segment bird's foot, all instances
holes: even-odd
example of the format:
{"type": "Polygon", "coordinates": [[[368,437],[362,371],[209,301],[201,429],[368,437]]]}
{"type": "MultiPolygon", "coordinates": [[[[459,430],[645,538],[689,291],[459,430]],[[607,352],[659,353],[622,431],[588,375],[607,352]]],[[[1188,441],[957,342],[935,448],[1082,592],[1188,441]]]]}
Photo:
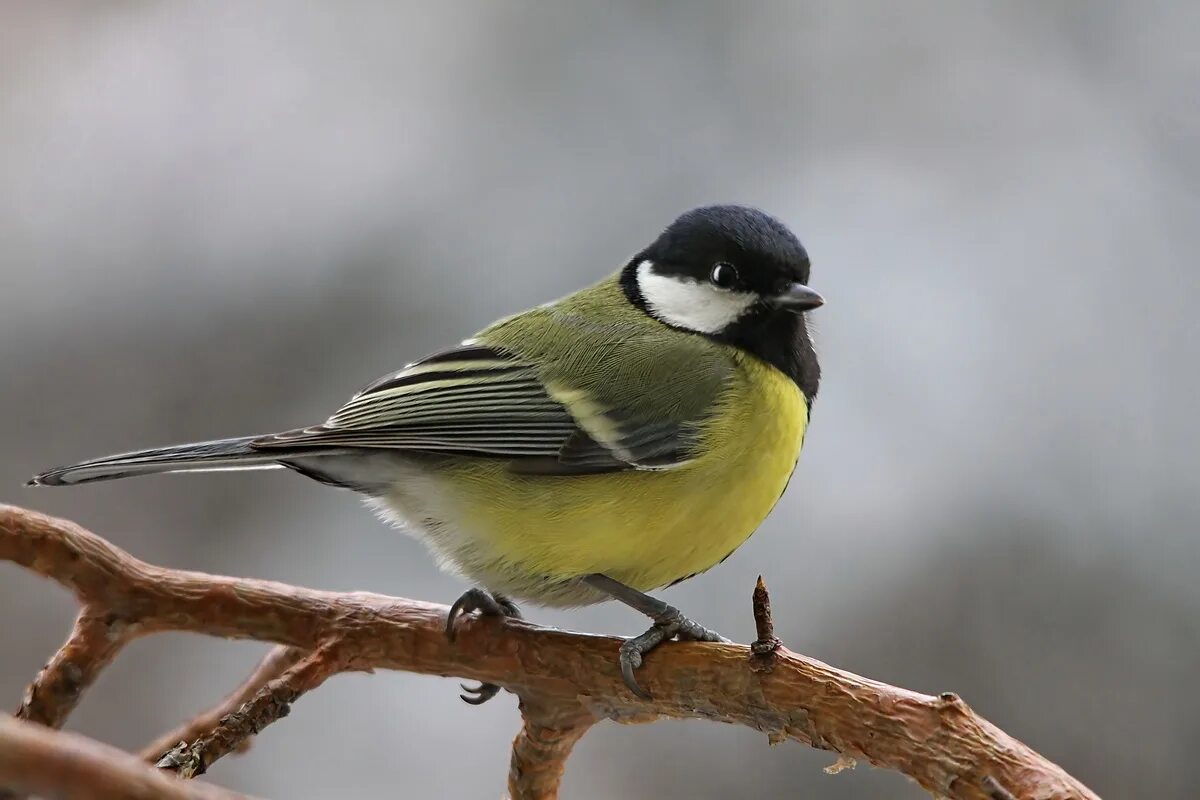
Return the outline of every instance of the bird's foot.
{"type": "MultiPolygon", "coordinates": [[[[456,639],[456,622],[461,615],[477,612],[482,616],[495,616],[520,619],[522,615],[516,605],[509,599],[499,595],[494,595],[481,588],[476,587],[468,590],[455,601],[448,613],[445,629],[446,638],[452,642],[456,639]]],[[[497,695],[502,687],[489,683],[482,683],[474,687],[464,684],[459,684],[466,694],[460,695],[463,701],[473,705],[481,705],[497,695]]]]}
{"type": "Polygon", "coordinates": [[[619,649],[619,662],[625,684],[636,695],[644,699],[651,699],[651,695],[636,682],[635,672],[642,664],[646,655],[665,641],[675,638],[682,640],[712,642],[728,642],[729,640],[686,617],[677,609],[672,606],[666,606],[662,612],[654,616],[654,625],[644,633],[626,640],[619,649]]]}

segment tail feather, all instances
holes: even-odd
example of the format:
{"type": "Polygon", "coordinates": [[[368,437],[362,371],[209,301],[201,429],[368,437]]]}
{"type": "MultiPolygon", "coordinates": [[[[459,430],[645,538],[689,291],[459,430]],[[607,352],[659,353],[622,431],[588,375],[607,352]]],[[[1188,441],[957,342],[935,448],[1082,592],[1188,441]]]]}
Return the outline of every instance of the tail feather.
{"type": "Polygon", "coordinates": [[[49,470],[35,476],[26,483],[30,486],[55,486],[70,485],[142,475],[171,472],[231,470],[236,469],[268,469],[282,467],[278,458],[295,453],[265,453],[250,446],[259,436],[247,436],[144,450],[107,456],[49,470]]]}

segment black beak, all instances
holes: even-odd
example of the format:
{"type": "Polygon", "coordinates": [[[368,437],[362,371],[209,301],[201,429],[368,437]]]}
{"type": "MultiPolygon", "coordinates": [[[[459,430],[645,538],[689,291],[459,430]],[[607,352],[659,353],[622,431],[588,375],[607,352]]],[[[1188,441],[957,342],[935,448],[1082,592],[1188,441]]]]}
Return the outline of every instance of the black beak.
{"type": "Polygon", "coordinates": [[[798,312],[808,311],[822,306],[825,302],[822,296],[804,284],[798,283],[793,283],[786,289],[767,301],[775,307],[798,312]]]}

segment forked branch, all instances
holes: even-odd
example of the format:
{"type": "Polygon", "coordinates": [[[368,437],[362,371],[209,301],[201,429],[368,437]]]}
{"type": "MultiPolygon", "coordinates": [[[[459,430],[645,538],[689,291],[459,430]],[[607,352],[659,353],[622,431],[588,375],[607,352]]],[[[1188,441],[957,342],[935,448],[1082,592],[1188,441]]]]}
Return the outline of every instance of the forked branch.
{"type": "MultiPolygon", "coordinates": [[[[246,680],[229,695],[212,708],[155,740],[141,750],[140,757],[155,765],[169,752],[182,746],[186,748],[190,742],[197,741],[214,731],[223,719],[236,712],[252,699],[269,682],[283,674],[305,655],[305,651],[279,644],[266,655],[246,680]]],[[[248,749],[252,740],[247,738],[237,748],[238,753],[248,749]]]]}
{"type": "Polygon", "coordinates": [[[791,739],[839,754],[839,765],[856,760],[900,771],[940,797],[978,800],[1009,796],[1029,800],[1097,800],[1093,793],[1057,766],[983,719],[952,693],[932,697],[872,681],[788,651],[772,635],[765,586],[756,590],[755,607],[760,636],[753,649],[733,644],[674,643],[657,650],[638,673],[652,700],[639,699],[624,686],[616,665],[620,639],[563,632],[513,620],[466,618],[454,644],[442,635],[447,607],[375,594],[323,592],[259,580],[230,578],[156,567],[140,561],[77,525],[18,508],[0,506],[0,558],[18,563],[73,590],[85,608],[71,640],[31,685],[22,716],[59,726],[81,692],[124,643],[139,636],[171,630],[273,642],[296,649],[247,681],[237,699],[248,698],[236,711],[224,706],[178,735],[189,744],[174,749],[163,765],[186,775],[198,773],[285,712],[293,700],[338,672],[381,668],[457,677],[499,684],[519,696],[525,725],[514,743],[508,788],[514,798],[543,800],[556,797],[563,766],[575,742],[599,719],[635,724],[665,718],[702,718],[744,725],[764,732],[772,742],[791,739]]]}

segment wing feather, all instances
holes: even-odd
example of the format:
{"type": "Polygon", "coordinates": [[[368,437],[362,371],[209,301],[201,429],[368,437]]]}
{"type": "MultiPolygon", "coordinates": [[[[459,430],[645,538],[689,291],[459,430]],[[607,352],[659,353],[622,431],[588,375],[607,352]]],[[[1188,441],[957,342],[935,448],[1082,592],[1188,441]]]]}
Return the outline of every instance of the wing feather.
{"type": "Polygon", "coordinates": [[[476,343],[468,343],[409,365],[368,385],[322,424],[259,438],[251,445],[257,449],[292,448],[299,446],[343,446],[510,459],[516,468],[543,473],[599,472],[674,466],[689,460],[694,443],[690,427],[675,421],[659,422],[639,421],[593,402],[586,394],[546,385],[535,366],[506,352],[476,343]]]}

